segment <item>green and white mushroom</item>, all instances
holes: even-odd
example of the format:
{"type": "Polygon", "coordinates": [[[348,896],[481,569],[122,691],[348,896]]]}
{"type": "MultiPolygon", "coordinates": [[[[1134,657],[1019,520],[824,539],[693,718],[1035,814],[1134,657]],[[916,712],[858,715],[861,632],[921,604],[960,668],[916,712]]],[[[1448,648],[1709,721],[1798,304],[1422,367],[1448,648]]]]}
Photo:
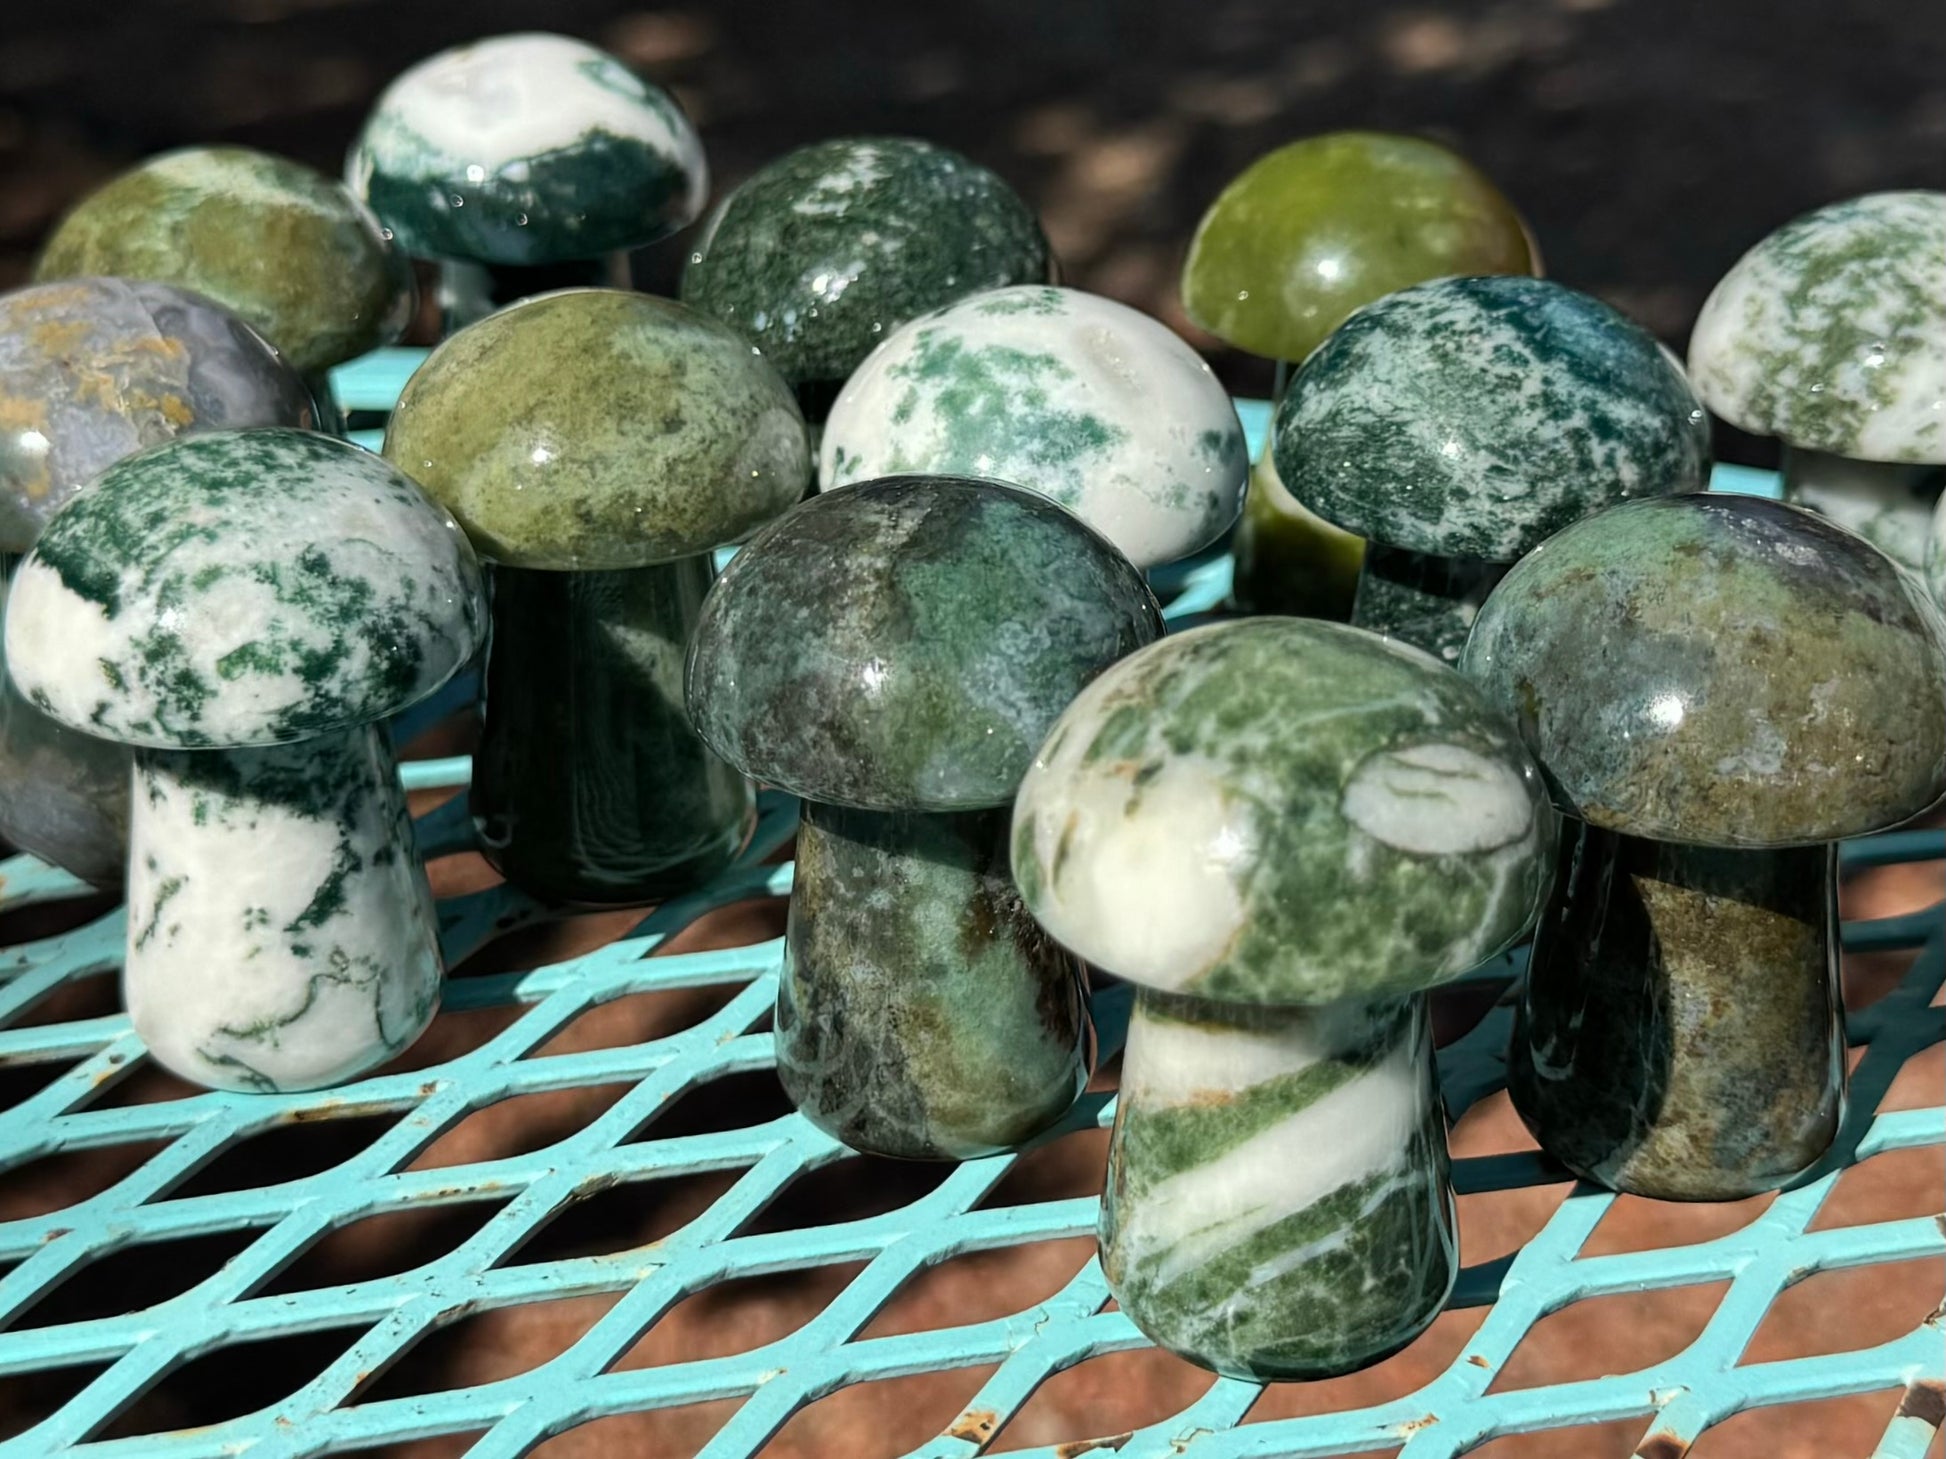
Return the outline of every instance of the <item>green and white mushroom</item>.
{"type": "Polygon", "coordinates": [[[1518,732],[1471,684],[1421,651],[1361,630],[1314,621],[1260,617],[1190,630],[1136,653],[1104,673],[1062,713],[1024,778],[1014,807],[1012,864],[1025,906],[1060,943],[1137,986],[1101,1223],[1104,1270],[1123,1310],[1158,1343],[1221,1373],[1258,1380],[1325,1377],[1372,1363],[1411,1340],[1438,1312],[1456,1275],[1455,1239],[1443,1116],[1434,1086],[1424,992],[1501,952],[1526,932],[1546,890],[1557,822],[1518,732]]]}
{"type": "Polygon", "coordinates": [[[6,657],[27,699],[72,729],[136,747],[130,835],[125,996],[132,1023],[164,1067],[207,1087],[269,1091],[319,1087],[346,1080],[403,1050],[434,1015],[442,971],[433,908],[383,719],[430,695],[474,652],[485,626],[478,567],[458,527],[405,477],[375,456],[333,438],[287,428],[183,437],[115,464],[53,520],[17,572],[6,618],[6,657]]]}
{"type": "Polygon", "coordinates": [[[519,33],[482,39],[440,52],[401,73],[382,94],[348,155],[346,181],[413,255],[441,261],[441,304],[450,328],[458,328],[520,297],[573,285],[629,286],[627,251],[652,243],[694,221],[708,193],[708,172],[698,134],[673,98],[604,51],[577,39],[546,33],[519,33]]]}
{"type": "Polygon", "coordinates": [[[1787,224],[1757,244],[1716,285],[1696,322],[1689,350],[1690,372],[1709,407],[1733,426],[1783,442],[1786,499],[1819,511],[1868,539],[1902,566],[1916,570],[1921,564],[1930,511],[1946,485],[1946,193],[1913,191],[1873,194],[1827,206],[1787,224]]]}

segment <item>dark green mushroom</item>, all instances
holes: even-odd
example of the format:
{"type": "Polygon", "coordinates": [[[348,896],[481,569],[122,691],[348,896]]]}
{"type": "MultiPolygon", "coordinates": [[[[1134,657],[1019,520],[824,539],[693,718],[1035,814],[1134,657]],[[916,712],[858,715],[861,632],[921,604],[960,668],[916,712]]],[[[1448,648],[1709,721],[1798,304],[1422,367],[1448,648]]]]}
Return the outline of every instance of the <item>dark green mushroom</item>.
{"type": "Polygon", "coordinates": [[[1046,1129],[1068,1109],[1088,1078],[1083,969],[1027,916],[1008,872],[1008,804],[1049,723],[1098,672],[1161,633],[1160,612],[1139,571],[1097,534],[1043,496],[995,483],[948,477],[894,477],[851,485],[807,500],[751,541],[726,570],[705,605],[688,663],[688,707],[700,735],[735,766],[804,800],[776,1025],[779,1078],[810,1121],[857,1149],[908,1159],[966,1158],[1010,1147],[1046,1129]]]}
{"type": "Polygon", "coordinates": [[[1578,820],[1562,847],[1559,881],[1538,929],[1515,1034],[1510,1082],[1514,1102],[1543,1148],[1577,1173],[1620,1191],[1669,1199],[1734,1200],[1778,1187],[1816,1163],[1835,1137],[1845,1106],[1845,1041],[1838,990],[1833,840],[1887,828],[1923,811],[1946,791],[1946,630],[1918,584],[1867,542],[1807,510],[1747,496],[1694,494],[1629,502],[1570,526],[1513,568],[1483,605],[1460,666],[1518,721],[1562,811],[1578,820]]]}
{"type": "Polygon", "coordinates": [[[1353,313],[1298,370],[1277,409],[1273,443],[1278,474],[1292,497],[1323,518],[1368,540],[1352,622],[1411,643],[1449,662],[1456,661],[1481,601],[1510,564],[1571,521],[1628,498],[1702,490],[1708,482],[1707,412],[1671,356],[1649,333],[1594,297],[1539,278],[1493,275],[1438,280],[1395,292],[1353,313]]]}
{"type": "Polygon", "coordinates": [[[457,333],[436,349],[405,387],[388,426],[383,452],[455,514],[488,564],[493,627],[470,804],[484,855],[510,882],[543,899],[585,905],[633,905],[691,887],[721,870],[745,843],[755,819],[751,787],[696,739],[682,708],[683,657],[714,572],[711,550],[738,541],[800,498],[811,473],[804,425],[789,392],[773,370],[726,327],[673,301],[613,290],[571,290],[524,300],[457,333]]]}
{"type": "Polygon", "coordinates": [[[904,322],[975,292],[1017,284],[1048,282],[1053,264],[1035,215],[1005,181],[954,151],[907,137],[835,139],[802,147],[770,163],[739,186],[714,213],[683,272],[682,300],[726,322],[758,347],[795,390],[808,420],[820,424],[843,383],[884,337],[904,322]]]}

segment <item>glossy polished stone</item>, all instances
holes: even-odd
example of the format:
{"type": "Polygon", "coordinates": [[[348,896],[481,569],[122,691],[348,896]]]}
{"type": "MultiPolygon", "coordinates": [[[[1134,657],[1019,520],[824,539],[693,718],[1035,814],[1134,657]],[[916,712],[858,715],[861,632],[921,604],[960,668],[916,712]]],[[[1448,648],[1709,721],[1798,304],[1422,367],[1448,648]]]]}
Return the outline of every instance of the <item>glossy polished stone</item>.
{"type": "Polygon", "coordinates": [[[124,456],[182,434],[278,425],[312,427],[316,410],[304,382],[266,342],[233,314],[193,294],[163,284],[107,278],[84,278],[23,288],[0,296],[0,553],[25,553],[48,521],[94,475],[124,456]]]}
{"type": "Polygon", "coordinates": [[[381,458],[334,438],[280,428],[182,437],[112,466],[50,524],[16,574],[6,627],[6,660],[29,699],[73,728],[138,745],[130,827],[125,998],[134,1027],[165,1068],[209,1087],[251,1091],[314,1088],[351,1077],[398,1053],[432,1018],[441,972],[435,917],[383,719],[436,691],[478,648],[485,615],[476,560],[453,521],[381,458]]]}
{"type": "Polygon", "coordinates": [[[7,620],[6,659],[20,688],[37,706],[83,732],[132,744],[188,749],[287,743],[391,715],[432,693],[475,651],[485,626],[478,565],[455,524],[400,473],[369,451],[314,433],[279,428],[183,437],[112,466],[51,523],[15,575],[7,620]]]}
{"type": "Polygon", "coordinates": [[[1509,722],[1460,676],[1419,651],[1345,626],[1295,619],[1247,619],[1181,632],[1121,662],[1086,687],[1060,717],[1024,777],[1014,811],[1013,869],[1027,907],[1056,938],[1091,962],[1138,984],[1233,1004],[1292,1004],[1415,992],[1469,970],[1525,933],[1546,889],[1556,826],[1537,770],[1509,722]]]}
{"type": "Polygon", "coordinates": [[[469,795],[480,850],[509,882],[547,901],[583,905],[639,905],[702,884],[724,868],[748,839],[756,815],[750,783],[707,750],[690,726],[683,706],[684,655],[714,572],[708,553],[661,564],[607,572],[550,572],[496,566],[488,574],[494,629],[486,670],[482,734],[469,795]]]}
{"type": "Polygon", "coordinates": [[[1598,299],[1549,281],[1515,276],[1442,279],[1405,289],[1363,307],[1316,350],[1294,376],[1275,413],[1274,444],[1278,474],[1292,497],[1343,529],[1373,541],[1423,554],[1510,564],[1571,522],[1624,499],[1705,489],[1709,459],[1696,426],[1707,418],[1702,402],[1653,336],[1598,299]]]}
{"type": "Polygon", "coordinates": [[[346,179],[408,251],[415,255],[521,266],[589,258],[646,245],[694,220],[708,193],[708,174],[700,139],[676,102],[612,56],[582,41],[545,33],[520,33],[479,40],[441,52],[404,72],[383,92],[349,154],[346,179]]]}
{"type": "Polygon", "coordinates": [[[1777,1187],[1817,1162],[1834,1139],[1845,1110],[1846,1046],[1839,993],[1833,848],[1825,844],[1782,851],[1743,851],[1675,846],[1575,824],[1563,845],[1555,900],[1538,930],[1517,1014],[1509,1081],[1512,1100],[1544,1149],[1580,1175],[1616,1190],[1660,1199],[1734,1201],[1777,1187]]]}
{"type": "MultiPolygon", "coordinates": [[[[131,756],[125,747],[77,733],[36,709],[16,689],[0,655],[0,839],[101,888],[121,885],[126,857],[131,756]]],[[[4,639],[5,603],[15,559],[0,555],[0,642],[4,639]]]]}
{"type": "Polygon", "coordinates": [[[1432,1076],[1430,1028],[1424,998],[1339,1002],[1316,1008],[1240,1008],[1141,990],[1131,1019],[1100,1222],[1103,1271],[1121,1308],[1153,1341],[1228,1376],[1257,1381],[1324,1378],[1372,1364],[1411,1341],[1441,1309],[1456,1277],[1457,1245],[1443,1116],[1432,1076]]]}
{"type": "Polygon", "coordinates": [[[778,1075],[802,1114],[849,1146],[901,1159],[969,1159],[1010,1148],[1049,1127],[1066,1112],[1087,1082],[1090,1039],[1082,964],[1051,941],[1025,912],[1007,874],[1005,810],[946,814],[865,812],[806,802],[796,850],[796,871],[776,1016],[778,1075]]]}
{"type": "Polygon", "coordinates": [[[1690,371],[1710,409],[1743,430],[1780,437],[1791,445],[1874,462],[1946,463],[1946,193],[1913,191],[1874,194],[1831,205],[1792,221],[1757,244],[1721,279],[1700,313],[1689,348],[1690,371]]]}
{"type": "Polygon", "coordinates": [[[1923,810],[1946,790],[1946,640],[1917,582],[1860,539],[1799,508],[1751,497],[1697,494],[1629,502],[1567,528],[1513,568],[1480,612],[1461,665],[1520,726],[1563,810],[1608,830],[1694,844],[1756,848],[1821,842],[1885,828],[1923,810]]]}
{"type": "Polygon", "coordinates": [[[706,602],[689,661],[687,703],[697,730],[716,751],[747,774],[812,800],[880,810],[969,810],[1006,804],[1055,716],[1102,669],[1161,633],[1160,610],[1140,573],[1108,543],[1046,497],[995,483],[947,477],[894,477],[813,496],[761,533],[731,562],[706,602]]]}
{"type": "Polygon", "coordinates": [[[1946,614],[1946,497],[1942,497],[1933,512],[1923,564],[1924,578],[1942,612],[1946,614]]]}
{"type": "Polygon", "coordinates": [[[728,327],[672,301],[614,290],[575,290],[529,299],[472,325],[440,345],[406,385],[389,423],[383,451],[459,519],[482,557],[511,566],[560,570],[609,570],[669,561],[737,541],[799,499],[810,475],[809,449],[801,416],[782,380],[728,327]]]}
{"type": "Polygon", "coordinates": [[[1917,571],[1922,567],[1932,511],[1946,495],[1946,465],[1936,465],[1867,461],[1786,445],[1782,452],[1783,499],[1813,510],[1865,538],[1900,565],[1917,571]]]}
{"type": "Polygon", "coordinates": [[[415,289],[409,266],[370,213],[341,186],[298,162],[240,147],[196,147],[157,155],[86,196],[56,227],[35,265],[38,282],[104,274],[169,283],[196,292],[231,310],[283,352],[293,367],[308,376],[397,339],[411,317],[415,289]]]}
{"type": "Polygon", "coordinates": [[[1036,490],[1073,511],[1143,568],[1185,557],[1209,545],[1236,520],[1246,479],[1247,452],[1234,405],[1205,362],[1167,327],[1126,305],[1072,289],[1030,285],[980,293],[919,318],[892,332],[845,384],[822,434],[820,482],[825,489],[879,477],[914,473],[982,477],[1036,490]]]}
{"type": "Polygon", "coordinates": [[[1303,360],[1355,309],[1386,294],[1430,278],[1461,274],[1540,273],[1540,260],[1520,214],[1485,176],[1459,155],[1424,139],[1382,133],[1342,132],[1297,141],[1261,157],[1228,185],[1203,217],[1189,251],[1182,279],[1183,307],[1194,322],[1242,350],[1295,363],[1303,360]]]}
{"type": "Polygon", "coordinates": [[[828,140],[797,149],[756,172],[718,207],[691,256],[680,287],[682,300],[728,323],[751,341],[807,400],[829,396],[885,336],[909,319],[981,290],[1050,280],[1048,245],[1032,212],[1005,181],[957,153],[913,138],[869,137],[828,140]]]}

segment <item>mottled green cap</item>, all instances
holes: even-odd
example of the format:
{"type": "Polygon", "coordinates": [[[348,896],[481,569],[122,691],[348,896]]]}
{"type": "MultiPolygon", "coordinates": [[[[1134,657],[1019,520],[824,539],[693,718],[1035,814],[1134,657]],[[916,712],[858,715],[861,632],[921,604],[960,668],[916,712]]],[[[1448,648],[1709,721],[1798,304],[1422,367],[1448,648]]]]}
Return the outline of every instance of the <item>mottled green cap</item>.
{"type": "Polygon", "coordinates": [[[1868,195],[1819,209],[1780,228],[1747,252],[1712,290],[1691,333],[1689,370],[1709,407],[1732,425],[1797,446],[1863,460],[1923,464],[1946,464],[1946,193],[1913,191],[1868,195]]]}
{"type": "Polygon", "coordinates": [[[1276,359],[1301,362],[1357,307],[1408,285],[1448,275],[1498,273],[1539,274],[1541,263],[1524,220],[1487,177],[1458,155],[1428,140],[1381,133],[1343,132],[1302,140],[1268,153],[1234,179],[1205,214],[1193,239],[1182,277],[1183,305],[1192,321],[1238,348],[1276,359]]]}
{"type": "Polygon", "coordinates": [[[1441,279],[1398,291],[1359,309],[1316,350],[1294,376],[1276,411],[1273,443],[1278,474],[1291,495],[1318,515],[1365,538],[1419,553],[1511,563],[1568,523],[1623,499],[1704,489],[1707,482],[1706,410],[1678,366],[1654,337],[1600,300],[1548,280],[1501,275],[1441,279]]]}
{"type": "Polygon", "coordinates": [[[748,344],[720,323],[670,300],[617,290],[580,289],[533,297],[466,327],[439,346],[406,384],[388,425],[383,452],[454,513],[484,558],[516,567],[565,570],[622,569],[681,558],[738,541],[801,498],[810,477],[810,457],[804,423],[789,389],[748,344]]]}
{"type": "Polygon", "coordinates": [[[1048,282],[1052,263],[1046,242],[1033,212],[1001,178],[954,151],[910,138],[873,137],[831,140],[796,149],[768,165],[738,187],[712,217],[685,270],[680,291],[684,301],[728,323],[757,345],[793,386],[842,382],[887,333],[906,321],[974,292],[1016,284],[1048,282]]]}
{"type": "Polygon", "coordinates": [[[1359,629],[1313,620],[1253,617],[1179,633],[1115,665],[1066,708],[1023,780],[1013,814],[1013,873],[1027,907],[1051,934],[1088,961],[1143,985],[1233,1004],[1304,1004],[1416,991],[1452,978],[1502,951],[1526,931],[1548,888],[1558,824],[1536,767],[1510,721],[1473,685],[1422,651],[1359,629]]]}
{"type": "Polygon", "coordinates": [[[1863,539],[1806,510],[1756,497],[1696,494],[1625,503],[1567,528],[1514,567],[1482,606],[1460,666],[1517,720],[1562,809],[1592,824],[1630,834],[1699,845],[1756,848],[1811,844],[1879,830],[1917,814],[1946,792],[1946,630],[1918,584],[1863,539]]]}
{"type": "Polygon", "coordinates": [[[334,181],[295,161],[240,147],[198,147],[161,154],[118,176],[82,200],[54,230],[35,265],[36,281],[100,274],[154,280],[191,290],[229,308],[271,342],[300,372],[315,373],[396,340],[412,316],[415,289],[410,267],[367,209],[334,181]]]}
{"type": "Polygon", "coordinates": [[[482,640],[485,612],[478,563],[454,521],[379,456],[336,438],[286,427],[182,436],[117,462],[54,518],[16,572],[6,618],[6,660],[22,693],[45,713],[84,733],[137,745],[189,749],[290,743],[385,718],[432,694],[474,653],[482,640]]]}
{"type": "Polygon", "coordinates": [[[773,523],[738,554],[711,591],[689,650],[686,695],[691,721],[712,749],[746,774],[815,801],[878,810],[952,811],[1005,805],[1055,716],[1098,672],[1161,633],[1160,609],[1138,570],[1092,529],[1044,497],[1005,485],[962,478],[905,476],[860,483],[815,496],[773,523]]]}

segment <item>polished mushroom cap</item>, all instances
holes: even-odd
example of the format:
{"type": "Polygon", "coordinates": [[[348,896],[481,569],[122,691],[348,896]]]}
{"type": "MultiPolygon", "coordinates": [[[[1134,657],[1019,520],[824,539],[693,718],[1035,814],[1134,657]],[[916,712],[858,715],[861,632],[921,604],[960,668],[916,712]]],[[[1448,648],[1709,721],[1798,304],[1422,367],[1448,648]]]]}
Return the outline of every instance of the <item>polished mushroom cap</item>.
{"type": "Polygon", "coordinates": [[[1511,563],[1572,521],[1627,498],[1703,490],[1707,483],[1706,411],[1693,389],[1654,337],[1594,297],[1545,280],[1505,275],[1443,279],[1402,290],[1359,309],[1311,356],[1291,381],[1275,416],[1274,452],[1279,476],[1292,496],[1318,515],[1359,536],[1415,552],[1511,563]]]}
{"type": "Polygon", "coordinates": [[[108,278],[83,278],[32,286],[0,296],[0,553],[25,553],[54,513],[101,470],[126,455],[186,433],[277,425],[311,427],[316,412],[307,386],[273,348],[232,313],[196,295],[164,284],[108,278]]]}
{"type": "Polygon", "coordinates": [[[1730,494],[1694,494],[1626,503],[1563,530],[1514,567],[1482,606],[1460,664],[1519,723],[1563,810],[1600,827],[1677,843],[1756,848],[1818,843],[1885,828],[1923,811],[1946,790],[1946,633],[1918,584],[1862,539],[1801,508],[1730,494]]]}
{"type": "Polygon", "coordinates": [[[1711,410],[1735,426],[1797,446],[1863,460],[1923,464],[1946,463],[1946,193],[1911,191],[1869,195],[1819,209],[1775,231],[1744,255],[1709,295],[1691,336],[1689,371],[1711,410]]]}
{"type": "Polygon", "coordinates": [[[977,294],[901,326],[852,375],[831,411],[822,436],[820,482],[826,488],[903,473],[973,476],[1003,481],[1042,493],[1081,516],[1141,567],[1185,557],[1212,543],[1237,517],[1249,466],[1243,433],[1231,400],[1202,358],[1168,328],[1127,305],[1071,289],[1029,284],[977,294]]]}
{"type": "Polygon", "coordinates": [[[1304,360],[1353,310],[1399,288],[1441,276],[1492,273],[1539,274],[1540,260],[1522,217],[1486,177],[1458,154],[1415,137],[1347,131],[1302,140],[1265,155],[1234,179],[1205,214],[1190,247],[1182,279],[1183,307],[1194,322],[1244,351],[1292,362],[1304,360]]]}
{"type": "Polygon", "coordinates": [[[738,187],[714,214],[687,265],[681,284],[682,300],[730,324],[757,346],[792,385],[842,381],[889,332],[905,321],[971,293],[1012,284],[1046,282],[1051,271],[1048,247],[1033,212],[1003,180],[956,152],[911,138],[880,137],[830,140],[802,147],[769,164],[738,187]]]}
{"type": "Polygon", "coordinates": [[[1161,633],[1160,609],[1138,570],[1077,518],[1039,495],[991,482],[945,477],[898,477],[862,483],[813,497],[771,525],[739,553],[710,592],[689,651],[686,698],[692,723],[712,749],[743,772],[810,800],[876,810],[952,811],[1005,805],[1055,716],[1098,672],[1161,633]]]}
{"type": "Polygon", "coordinates": [[[446,50],[406,70],[383,92],[348,157],[347,181],[410,253],[507,265],[536,265],[588,258],[646,245],[686,225],[699,214],[709,186],[701,140],[669,94],[645,82],[614,57],[580,40],[546,33],[521,33],[484,39],[446,50]]]}
{"type": "Polygon", "coordinates": [[[735,542],[800,499],[810,476],[810,456],[802,417],[784,381],[741,339],[719,322],[672,301],[624,291],[580,289],[533,297],[475,323],[442,343],[408,382],[389,421],[383,452],[456,516],[483,558],[521,568],[599,570],[629,568],[685,557],[735,542]]]}
{"type": "Polygon", "coordinates": [[[287,428],[181,437],[113,465],[54,519],[16,573],[7,609],[5,656],[22,694],[60,722],[98,737],[158,748],[214,748],[289,743],[384,718],[416,703],[442,685],[479,647],[485,619],[478,565],[458,527],[403,475],[375,455],[335,438],[287,428]]]}
{"type": "Polygon", "coordinates": [[[1013,871],[1026,906],[1051,934],[1085,959],[1142,985],[1238,1004],[1294,1004],[1415,991],[1457,976],[1504,949],[1525,932],[1548,888],[1557,823],[1537,769],[1511,723],[1471,684],[1421,651],[1355,628],[1312,620],[1256,617],[1179,633],[1121,662],[1090,685],[1061,715],[1022,782],[1013,817],[1013,871]]]}
{"type": "Polygon", "coordinates": [[[157,155],[85,197],[56,228],[36,262],[35,279],[42,281],[92,275],[113,275],[175,284],[226,306],[278,348],[296,369],[309,375],[396,340],[412,316],[414,287],[409,265],[368,211],[337,183],[295,161],[240,147],[197,147],[157,155]]]}

